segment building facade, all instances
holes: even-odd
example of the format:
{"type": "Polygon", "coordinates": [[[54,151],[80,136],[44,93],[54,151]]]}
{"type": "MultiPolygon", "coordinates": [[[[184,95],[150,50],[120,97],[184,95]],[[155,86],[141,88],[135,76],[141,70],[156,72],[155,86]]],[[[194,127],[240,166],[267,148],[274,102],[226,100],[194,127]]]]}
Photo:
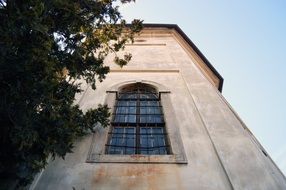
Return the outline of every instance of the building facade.
{"type": "Polygon", "coordinates": [[[47,168],[37,176],[30,189],[74,189],[123,190],[129,189],[152,190],[184,189],[201,190],[261,189],[270,190],[286,190],[286,181],[285,177],[266,152],[221,94],[223,79],[186,35],[175,25],[150,24],[146,26],[139,36],[135,38],[135,43],[127,45],[125,50],[133,55],[131,62],[126,66],[121,68],[114,64],[112,55],[106,59],[106,64],[110,66],[111,71],[102,83],[97,84],[97,90],[93,91],[89,86],[83,84],[84,92],[76,96],[76,101],[83,110],[94,108],[99,104],[108,104],[112,111],[111,124],[107,129],[96,124],[96,132],[78,140],[73,154],[68,154],[64,161],[60,158],[50,162],[47,168]]]}

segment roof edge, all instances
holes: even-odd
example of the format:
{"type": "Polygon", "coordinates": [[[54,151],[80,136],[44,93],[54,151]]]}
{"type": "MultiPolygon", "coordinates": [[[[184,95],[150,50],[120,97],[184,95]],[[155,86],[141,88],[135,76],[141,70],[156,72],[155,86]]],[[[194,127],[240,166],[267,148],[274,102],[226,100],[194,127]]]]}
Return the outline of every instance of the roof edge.
{"type": "Polygon", "coordinates": [[[182,30],[177,24],[163,24],[149,23],[145,23],[144,22],[143,27],[152,27],[156,28],[161,27],[171,29],[173,29],[181,35],[183,39],[187,42],[202,60],[207,66],[215,75],[219,80],[219,84],[218,89],[221,93],[222,92],[223,84],[224,80],[222,76],[219,73],[208,60],[202,53],[198,48],[190,39],[182,30]]]}

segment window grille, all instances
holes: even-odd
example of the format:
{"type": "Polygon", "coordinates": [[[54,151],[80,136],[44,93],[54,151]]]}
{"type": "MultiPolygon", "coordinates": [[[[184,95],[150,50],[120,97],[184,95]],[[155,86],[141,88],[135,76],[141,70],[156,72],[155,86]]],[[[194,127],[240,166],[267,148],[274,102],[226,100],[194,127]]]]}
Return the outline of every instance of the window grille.
{"type": "Polygon", "coordinates": [[[167,136],[163,114],[159,96],[153,88],[146,85],[138,84],[122,89],[122,90],[117,96],[117,101],[114,110],[111,130],[109,133],[108,143],[106,145],[106,150],[107,154],[133,154],[156,155],[170,154],[170,148],[167,140],[167,136]]]}

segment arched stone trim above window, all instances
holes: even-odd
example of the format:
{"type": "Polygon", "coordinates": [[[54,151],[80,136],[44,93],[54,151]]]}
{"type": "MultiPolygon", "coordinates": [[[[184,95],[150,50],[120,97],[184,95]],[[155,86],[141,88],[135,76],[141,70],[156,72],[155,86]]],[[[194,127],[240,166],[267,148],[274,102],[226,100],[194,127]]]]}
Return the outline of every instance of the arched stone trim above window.
{"type": "Polygon", "coordinates": [[[132,84],[139,83],[146,84],[151,86],[155,88],[156,90],[157,91],[162,93],[164,92],[166,93],[171,91],[166,87],[163,85],[156,82],[151,81],[147,80],[131,80],[129,81],[125,81],[112,86],[112,88],[111,86],[107,92],[114,92],[119,91],[124,87],[132,84]]]}
{"type": "MultiPolygon", "coordinates": [[[[163,129],[162,126],[164,127],[164,134],[166,134],[164,142],[169,148],[165,150],[163,148],[161,152],[151,151],[147,153],[140,149],[134,149],[134,152],[129,152],[125,150],[120,153],[109,150],[116,150],[107,148],[112,145],[110,144],[112,141],[111,139],[114,132],[114,125],[112,125],[108,128],[103,128],[97,124],[95,131],[88,156],[87,162],[93,163],[91,162],[130,163],[187,163],[187,159],[185,153],[181,137],[179,128],[179,124],[177,120],[173,110],[173,106],[169,97],[171,92],[164,86],[160,84],[150,81],[143,80],[139,81],[128,81],[114,85],[107,92],[105,102],[111,109],[111,113],[116,113],[117,100],[119,99],[119,94],[127,88],[131,87],[135,85],[140,85],[152,88],[156,92],[159,99],[164,117],[164,124],[161,125],[160,129],[163,129]]],[[[117,120],[111,117],[111,121],[117,121],[117,120]]]]}

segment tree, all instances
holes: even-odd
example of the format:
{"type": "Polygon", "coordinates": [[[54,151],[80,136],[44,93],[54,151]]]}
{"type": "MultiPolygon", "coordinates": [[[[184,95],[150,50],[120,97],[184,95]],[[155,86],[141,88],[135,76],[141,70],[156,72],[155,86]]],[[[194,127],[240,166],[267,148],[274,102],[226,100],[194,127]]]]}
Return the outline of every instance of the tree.
{"type": "MultiPolygon", "coordinates": [[[[93,125],[98,122],[103,126],[107,126],[109,122],[108,117],[110,116],[107,106],[99,105],[97,109],[89,110],[84,114],[78,106],[73,104],[75,94],[81,91],[80,84],[76,83],[77,79],[82,78],[95,89],[97,80],[101,82],[109,71],[109,67],[104,65],[104,58],[110,53],[115,53],[122,49],[127,42],[133,41],[133,35],[141,30],[143,23],[139,20],[134,20],[130,26],[126,28],[125,20],[123,20],[116,4],[123,3],[128,3],[135,0],[86,0],[0,0],[0,84],[1,88],[0,111],[0,173],[1,177],[17,178],[21,184],[26,184],[32,181],[34,175],[47,165],[47,158],[50,154],[54,158],[58,156],[64,157],[67,153],[72,151],[74,140],[92,130],[93,125]]],[[[131,58],[131,54],[127,54],[122,58],[115,56],[115,62],[121,66],[125,65],[131,58]]]]}

